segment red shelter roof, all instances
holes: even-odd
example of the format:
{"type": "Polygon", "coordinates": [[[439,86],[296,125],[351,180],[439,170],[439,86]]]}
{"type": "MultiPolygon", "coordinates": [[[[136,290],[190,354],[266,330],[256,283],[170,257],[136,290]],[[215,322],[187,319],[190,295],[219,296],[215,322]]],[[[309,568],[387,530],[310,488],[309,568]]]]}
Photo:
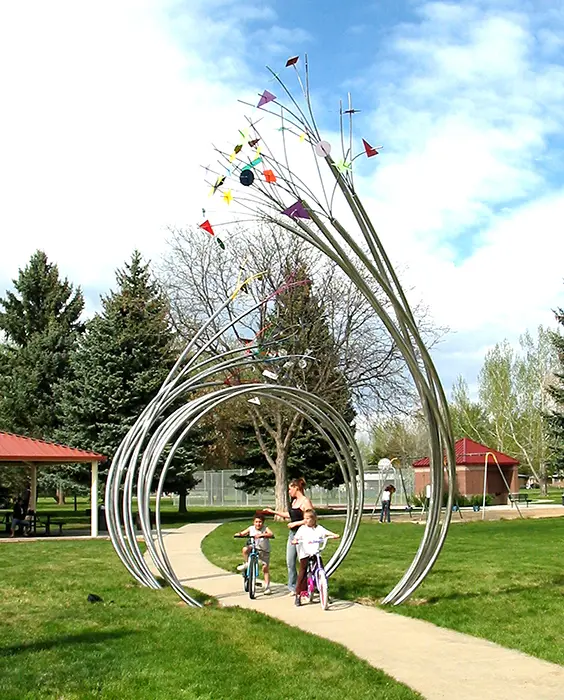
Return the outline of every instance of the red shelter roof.
{"type": "Polygon", "coordinates": [[[96,461],[100,462],[106,460],[103,455],[49,442],[38,440],[4,432],[0,432],[0,462],[39,462],[56,463],[91,462],[96,461]]]}
{"type": "MultiPolygon", "coordinates": [[[[456,465],[474,465],[478,464],[483,465],[485,461],[485,457],[487,453],[492,453],[496,458],[500,466],[509,466],[518,465],[519,461],[505,454],[487,447],[468,438],[462,438],[455,443],[455,449],[456,465]]],[[[421,467],[429,467],[429,456],[415,461],[412,465],[414,468],[421,467]]]]}

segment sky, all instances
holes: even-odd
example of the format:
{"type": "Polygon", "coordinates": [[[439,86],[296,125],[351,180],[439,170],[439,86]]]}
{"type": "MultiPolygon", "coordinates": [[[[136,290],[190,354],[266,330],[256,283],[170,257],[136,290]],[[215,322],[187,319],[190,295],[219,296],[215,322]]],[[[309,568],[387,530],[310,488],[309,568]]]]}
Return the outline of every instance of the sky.
{"type": "Polygon", "coordinates": [[[265,65],[282,71],[287,57],[307,53],[320,130],[334,137],[340,99],[353,95],[357,136],[384,147],[378,157],[362,163],[357,188],[413,302],[427,305],[436,324],[451,329],[433,353],[447,392],[459,374],[473,387],[487,349],[506,338],[514,343],[525,330],[553,324],[553,309],[564,305],[564,179],[561,166],[564,147],[564,10],[556,2],[504,0],[449,2],[338,0],[248,0],[99,0],[95,2],[26,0],[0,3],[0,297],[39,247],[70,281],[82,287],[90,313],[98,307],[99,297],[114,285],[115,272],[136,248],[154,262],[167,250],[167,227],[197,225],[206,195],[201,166],[212,158],[212,144],[223,144],[241,124],[241,99],[252,101],[271,84],[265,65]]]}

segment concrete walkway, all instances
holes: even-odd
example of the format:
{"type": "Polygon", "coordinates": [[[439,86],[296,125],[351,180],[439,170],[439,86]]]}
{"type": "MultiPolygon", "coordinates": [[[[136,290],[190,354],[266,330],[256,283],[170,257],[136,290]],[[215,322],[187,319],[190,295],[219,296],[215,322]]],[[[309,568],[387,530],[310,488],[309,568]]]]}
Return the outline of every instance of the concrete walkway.
{"type": "Polygon", "coordinates": [[[345,601],[333,601],[328,611],[324,612],[316,604],[296,609],[284,586],[273,585],[273,596],[265,597],[259,591],[254,602],[243,592],[241,575],[229,573],[211,564],[203,555],[200,544],[203,538],[217,527],[218,523],[199,523],[187,525],[166,535],[165,542],[171,562],[182,584],[215,597],[225,606],[238,606],[255,610],[307,631],[341,644],[363,659],[419,692],[427,699],[486,700],[564,700],[564,668],[497,645],[493,643],[432,625],[426,622],[345,601]]]}

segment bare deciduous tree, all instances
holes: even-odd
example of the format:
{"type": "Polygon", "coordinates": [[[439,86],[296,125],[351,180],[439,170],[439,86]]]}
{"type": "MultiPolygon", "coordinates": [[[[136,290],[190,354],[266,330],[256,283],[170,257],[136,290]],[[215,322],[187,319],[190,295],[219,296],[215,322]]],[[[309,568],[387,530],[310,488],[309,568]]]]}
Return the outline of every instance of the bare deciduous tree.
{"type": "MultiPolygon", "coordinates": [[[[236,324],[232,332],[218,336],[214,351],[227,351],[259,337],[274,348],[284,347],[289,354],[308,354],[316,359],[304,366],[297,362],[278,363],[279,381],[299,385],[326,399],[345,413],[353,403],[355,411],[365,414],[406,411],[412,407],[414,399],[413,387],[401,354],[366,299],[340,269],[303,241],[289,235],[282,229],[265,228],[261,230],[234,232],[224,250],[199,230],[171,230],[168,253],[160,265],[160,277],[169,295],[173,321],[180,335],[189,339],[224,301],[240,289],[233,302],[211,325],[209,333],[215,333],[239,316],[243,310],[258,307],[236,324]],[[258,276],[241,289],[243,281],[258,276]]],[[[265,458],[275,474],[277,509],[286,507],[287,460],[292,441],[302,427],[303,417],[278,404],[264,401],[260,407],[244,404],[265,458]]],[[[433,342],[439,334],[423,311],[418,312],[427,337],[433,342]]]]}

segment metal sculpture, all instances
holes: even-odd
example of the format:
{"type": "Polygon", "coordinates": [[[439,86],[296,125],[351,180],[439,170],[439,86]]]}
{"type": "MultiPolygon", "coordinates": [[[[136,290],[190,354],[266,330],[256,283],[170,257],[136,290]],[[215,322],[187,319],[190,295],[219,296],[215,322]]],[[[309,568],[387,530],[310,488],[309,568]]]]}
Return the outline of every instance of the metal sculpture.
{"type": "MultiPolygon", "coordinates": [[[[429,430],[431,494],[428,517],[420,546],[408,570],[382,602],[398,605],[419,586],[436,561],[447,534],[452,509],[455,479],[454,445],[445,395],[435,368],[420,334],[405,294],[378,235],[356,191],[353,166],[358,158],[378,156],[379,150],[363,138],[361,152],[354,154],[353,119],[356,112],[349,96],[347,109],[339,108],[340,158],[334,161],[330,142],[323,139],[313,115],[307,57],[301,74],[298,57],[289,58],[285,66],[295,71],[302,95],[299,101],[271,69],[272,79],[289,104],[283,104],[271,90],[263,90],[245,129],[240,130],[232,151],[217,150],[218,167],[206,169],[212,197],[218,192],[231,213],[226,223],[213,222],[209,211],[200,227],[225,248],[214,230],[235,221],[274,224],[318,249],[345,273],[369,302],[401,352],[415,384],[429,430]],[[308,156],[312,177],[308,182],[291,163],[299,160],[301,173],[308,156]],[[352,230],[337,219],[337,209],[354,222],[352,230]],[[275,118],[275,128],[269,131],[263,120],[275,118]],[[441,508],[446,481],[448,492],[444,514],[441,508]],[[386,306],[375,292],[385,293],[386,306]]],[[[326,568],[330,576],[346,557],[358,530],[363,506],[363,476],[361,459],[351,428],[326,401],[302,389],[268,382],[235,383],[226,387],[223,376],[261,361],[238,348],[218,353],[213,351],[213,341],[272,298],[273,294],[247,309],[205,341],[205,333],[228,305],[233,304],[240,289],[254,280],[250,278],[239,284],[229,299],[203,325],[189,343],[153,401],[145,409],[120,446],[113,460],[106,487],[106,506],[109,531],[114,547],[125,566],[141,584],[155,588],[161,587],[139,550],[133,521],[132,498],[136,490],[141,527],[149,553],[158,571],[187,604],[200,605],[182,587],[167,556],[161,529],[160,504],[167,471],[178,448],[197,422],[226,401],[243,397],[260,407],[261,397],[277,401],[304,415],[328,442],[343,473],[347,495],[347,512],[343,538],[326,568]],[[152,536],[149,499],[157,469],[156,536],[152,536]]],[[[274,355],[269,362],[308,361],[305,356],[274,355]]],[[[289,279],[274,295],[298,284],[289,279]]],[[[272,371],[266,378],[277,377],[272,371]]]]}

